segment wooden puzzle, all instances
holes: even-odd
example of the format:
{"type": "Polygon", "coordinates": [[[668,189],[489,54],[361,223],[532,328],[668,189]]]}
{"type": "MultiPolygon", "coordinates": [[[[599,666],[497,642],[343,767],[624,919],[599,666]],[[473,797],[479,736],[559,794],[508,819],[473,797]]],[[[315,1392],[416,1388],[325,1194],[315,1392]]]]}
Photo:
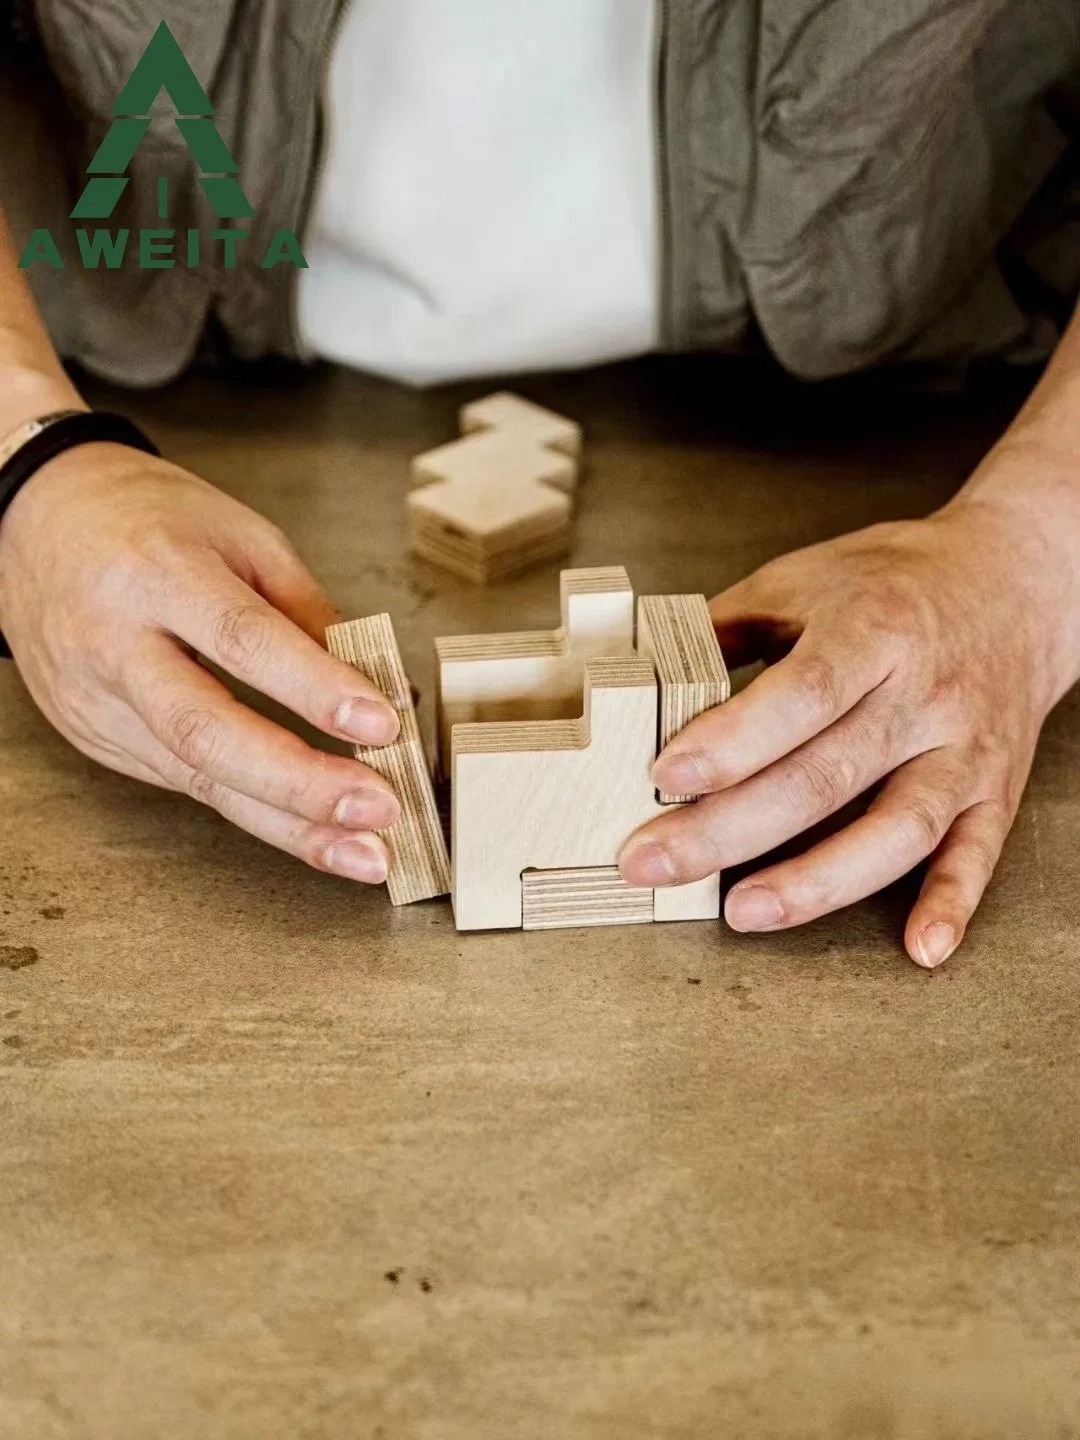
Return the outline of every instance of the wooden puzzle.
{"type": "Polygon", "coordinates": [[[443,828],[439,817],[411,691],[389,615],[384,614],[330,627],[326,633],[327,647],[334,655],[360,669],[388,698],[399,715],[400,729],[397,741],[384,747],[354,746],[355,757],[392,783],[401,805],[402,816],[394,826],[381,832],[390,853],[388,892],[393,904],[400,905],[448,894],[451,887],[450,865],[443,828]]]}
{"type": "Polygon", "coordinates": [[[719,914],[719,875],[685,886],[645,890],[627,886],[615,865],[625,840],[667,806],[693,802],[693,797],[657,796],[649,772],[661,747],[697,714],[729,698],[728,677],[703,596],[642,597],[636,605],[629,579],[622,567],[566,571],[561,578],[561,625],[554,630],[437,639],[436,747],[440,771],[450,786],[451,866],[447,875],[433,787],[419,744],[415,713],[387,616],[336,627],[327,636],[335,653],[357,665],[392,697],[404,724],[396,746],[356,752],[394,782],[403,804],[403,819],[386,837],[392,849],[391,894],[396,902],[451,892],[457,929],[542,929],[716,918],[719,914]]]}
{"type": "Polygon", "coordinates": [[[569,552],[582,446],[581,428],[573,422],[512,394],[499,393],[465,406],[460,413],[461,438],[416,457],[411,470],[412,491],[407,498],[408,547],[412,553],[480,585],[490,583],[569,552]]]}

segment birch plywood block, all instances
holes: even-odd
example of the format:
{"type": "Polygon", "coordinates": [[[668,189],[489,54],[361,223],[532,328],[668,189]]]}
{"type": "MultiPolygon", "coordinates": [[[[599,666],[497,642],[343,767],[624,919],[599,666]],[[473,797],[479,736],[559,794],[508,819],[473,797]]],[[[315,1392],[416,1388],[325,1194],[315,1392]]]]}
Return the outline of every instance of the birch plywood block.
{"type": "Polygon", "coordinates": [[[655,674],[651,660],[634,656],[586,659],[582,716],[573,719],[455,725],[452,742],[453,904],[459,930],[522,927],[522,874],[527,870],[557,870],[611,867],[626,838],[660,812],[649,774],[655,756],[658,712],[655,674]]]}
{"type": "MultiPolygon", "coordinates": [[[[663,749],[689,722],[702,712],[726,701],[730,694],[730,681],[704,596],[698,595],[640,597],[638,608],[638,647],[640,652],[651,657],[656,664],[660,694],[659,750],[663,749]]],[[[683,803],[695,797],[660,795],[662,804],[683,803]]]]}
{"type": "Polygon", "coordinates": [[[700,881],[680,886],[657,888],[653,893],[654,898],[653,919],[658,922],[670,922],[718,919],[720,914],[720,874],[716,873],[700,881]]]}
{"type": "Polygon", "coordinates": [[[449,859],[410,687],[389,615],[384,614],[330,627],[326,635],[328,649],[339,658],[355,666],[389,698],[399,716],[400,732],[396,742],[382,747],[354,746],[355,756],[391,783],[401,804],[402,814],[398,823],[381,833],[390,853],[388,892],[393,905],[401,905],[446,894],[452,888],[449,859]]]}
{"type": "Polygon", "coordinates": [[[521,876],[523,930],[557,929],[574,927],[650,923],[654,917],[653,890],[628,886],[615,867],[527,871],[521,876]]]}
{"type": "Polygon", "coordinates": [[[463,407],[460,413],[460,427],[463,435],[492,430],[512,433],[540,447],[557,451],[577,459],[581,456],[583,445],[582,429],[577,423],[509,392],[499,392],[463,407]]]}
{"type": "Polygon", "coordinates": [[[572,539],[573,495],[579,477],[580,427],[511,394],[499,394],[465,407],[460,415],[464,437],[416,458],[411,471],[413,490],[407,498],[408,546],[413,553],[478,584],[489,583],[569,552],[572,539]]]}
{"type": "Polygon", "coordinates": [[[442,638],[436,640],[439,765],[442,776],[450,774],[452,729],[455,724],[523,720],[574,718],[582,714],[585,658],[633,654],[634,624],[634,594],[624,567],[600,567],[562,572],[560,583],[561,625],[556,630],[442,638]]]}

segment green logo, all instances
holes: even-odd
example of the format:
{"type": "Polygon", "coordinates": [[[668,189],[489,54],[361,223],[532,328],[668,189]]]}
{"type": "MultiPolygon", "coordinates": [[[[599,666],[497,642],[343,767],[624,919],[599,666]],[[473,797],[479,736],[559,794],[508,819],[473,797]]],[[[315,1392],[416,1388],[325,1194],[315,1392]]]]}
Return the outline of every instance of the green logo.
{"type": "MultiPolygon", "coordinates": [[[[253,219],[255,213],[239,182],[237,164],[213,121],[214,107],[166,22],[161,22],[112,108],[113,122],[87,169],[87,182],[69,217],[74,221],[109,221],[130,182],[128,171],[153,122],[149,112],[163,90],[178,113],[174,121],[198,169],[198,183],[218,220],[235,222],[253,219]]],[[[140,229],[136,263],[140,269],[174,268],[179,239],[190,269],[202,264],[202,232],[190,228],[181,240],[174,228],[140,229]]],[[[108,230],[79,228],[75,231],[83,267],[117,269],[125,263],[131,238],[130,229],[108,230]]],[[[18,263],[23,270],[41,262],[59,270],[65,265],[50,230],[35,229],[18,263]]],[[[299,243],[292,230],[282,229],[276,232],[260,265],[267,270],[282,262],[308,268],[299,243]]],[[[249,232],[235,225],[211,231],[210,239],[221,245],[224,268],[235,268],[238,246],[249,232]]],[[[169,182],[164,175],[157,181],[157,211],[159,219],[168,219],[169,182]]]]}

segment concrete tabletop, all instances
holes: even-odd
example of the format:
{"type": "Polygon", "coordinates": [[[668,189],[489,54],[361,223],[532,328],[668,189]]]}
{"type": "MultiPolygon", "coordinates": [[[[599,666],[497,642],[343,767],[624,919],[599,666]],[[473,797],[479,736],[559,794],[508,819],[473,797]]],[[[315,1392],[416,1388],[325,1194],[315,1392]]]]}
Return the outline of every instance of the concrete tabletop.
{"type": "MultiPolygon", "coordinates": [[[[543,934],[456,934],[445,902],[394,911],[380,892],[310,872],[193,805],[96,769],[45,727],[9,665],[0,665],[0,1429],[1,1440],[713,1440],[1055,1440],[1080,1433],[1080,898],[1080,705],[1070,697],[1051,718],[1014,836],[964,949],[938,974],[920,972],[899,947],[910,884],[795,933],[743,939],[714,924],[543,934]]],[[[717,591],[775,553],[876,520],[925,513],[951,493],[1008,416],[1007,401],[886,394],[874,385],[798,391],[711,363],[658,362],[519,386],[586,425],[588,468],[574,564],[626,563],[639,591],[717,591]]],[[[485,592],[408,560],[401,546],[408,457],[453,436],[456,406],[485,385],[419,395],[328,369],[309,374],[199,375],[158,396],[91,393],[142,420],[168,453],[283,524],[347,615],[390,609],[415,681],[429,696],[434,635],[554,623],[557,566],[485,592]]]]}

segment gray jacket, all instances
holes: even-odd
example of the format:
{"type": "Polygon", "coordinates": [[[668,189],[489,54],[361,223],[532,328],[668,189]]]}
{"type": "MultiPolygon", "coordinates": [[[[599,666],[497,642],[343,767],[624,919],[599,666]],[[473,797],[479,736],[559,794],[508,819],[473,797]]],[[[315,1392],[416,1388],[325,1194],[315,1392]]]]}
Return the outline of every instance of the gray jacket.
{"type": "MultiPolygon", "coordinates": [[[[735,350],[764,343],[795,375],[821,378],[892,360],[947,360],[1047,353],[1080,289],[1080,4],[1075,0],[658,0],[657,137],[662,225],[663,348],[735,350]]],[[[279,226],[304,233],[321,154],[323,77],[336,26],[348,0],[110,0],[88,26],[86,0],[22,0],[59,93],[69,208],[81,190],[86,165],[109,127],[112,104],[160,19],[166,19],[215,105],[217,127],[239,163],[241,183],[255,210],[251,242],[234,270],[215,260],[196,269],[31,272],[61,351],[113,380],[142,386],[168,381],[208,346],[243,356],[298,355],[294,268],[260,269],[258,261],[279,226]]],[[[135,156],[124,224],[154,226],[156,175],[173,177],[172,225],[214,229],[188,153],[173,127],[159,126],[135,156]]]]}

